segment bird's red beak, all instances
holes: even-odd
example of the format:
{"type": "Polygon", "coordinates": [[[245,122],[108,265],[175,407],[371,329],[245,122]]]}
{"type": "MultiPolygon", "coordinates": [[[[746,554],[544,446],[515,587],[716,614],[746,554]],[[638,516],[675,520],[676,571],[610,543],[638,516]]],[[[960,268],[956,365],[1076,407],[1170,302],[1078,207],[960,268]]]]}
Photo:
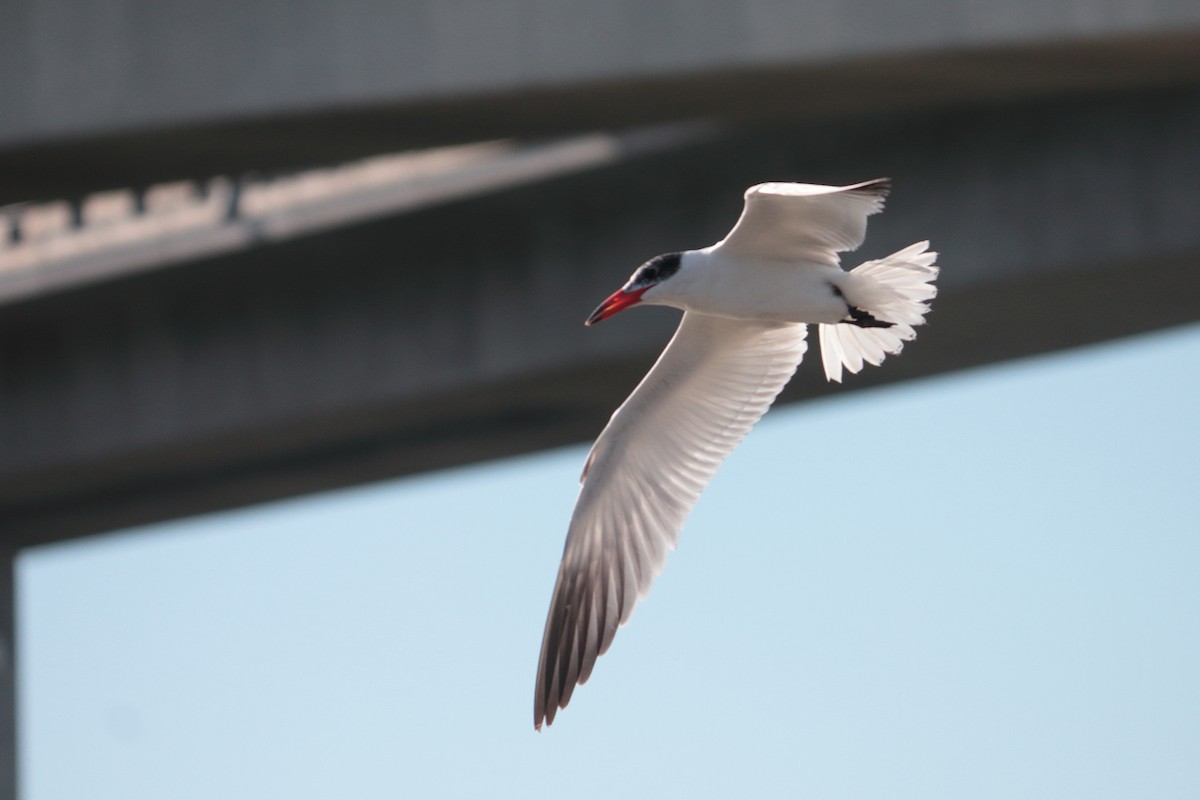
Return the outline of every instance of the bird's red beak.
{"type": "Polygon", "coordinates": [[[642,296],[649,287],[644,287],[630,291],[621,289],[609,296],[589,317],[584,323],[588,326],[606,319],[640,302],[642,296]]]}

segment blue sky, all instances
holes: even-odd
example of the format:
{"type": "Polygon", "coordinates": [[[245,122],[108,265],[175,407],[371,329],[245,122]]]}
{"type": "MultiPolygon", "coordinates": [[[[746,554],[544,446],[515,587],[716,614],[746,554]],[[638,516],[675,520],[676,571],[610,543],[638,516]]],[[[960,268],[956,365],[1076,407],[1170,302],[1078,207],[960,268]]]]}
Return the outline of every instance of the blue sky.
{"type": "Polygon", "coordinates": [[[537,735],[532,729],[532,688],[542,625],[586,446],[303,498],[27,551],[18,564],[24,798],[232,798],[799,796],[830,798],[1193,798],[1200,795],[1200,535],[1197,484],[1200,329],[1196,326],[772,411],[722,468],[690,519],[663,576],[553,727],[537,735]]]}

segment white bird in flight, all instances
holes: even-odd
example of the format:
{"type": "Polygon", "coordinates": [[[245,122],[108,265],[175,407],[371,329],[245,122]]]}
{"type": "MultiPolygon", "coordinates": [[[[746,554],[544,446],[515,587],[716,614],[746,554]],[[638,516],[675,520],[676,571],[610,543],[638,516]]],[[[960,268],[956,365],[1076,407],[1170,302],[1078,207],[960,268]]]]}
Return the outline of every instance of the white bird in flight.
{"type": "Polygon", "coordinates": [[[582,684],[663,567],[688,514],[719,465],[762,416],[796,370],[806,350],[807,324],[817,324],[826,378],[840,382],[843,369],[857,373],[865,363],[878,365],[914,337],[935,294],[936,256],[925,241],[844,272],[837,253],[858,249],[865,237],[867,217],[881,211],[891,181],[880,179],[843,187],[790,183],[765,183],[747,189],[741,216],[726,238],[708,248],[658,255],[644,264],[586,320],[589,326],[637,304],[668,305],[685,311],[677,331],[651,370],[614,414],[588,454],[546,622],[537,675],[534,709],[535,727],[552,723],[558,709],[567,706],[576,684],[582,684]]]}

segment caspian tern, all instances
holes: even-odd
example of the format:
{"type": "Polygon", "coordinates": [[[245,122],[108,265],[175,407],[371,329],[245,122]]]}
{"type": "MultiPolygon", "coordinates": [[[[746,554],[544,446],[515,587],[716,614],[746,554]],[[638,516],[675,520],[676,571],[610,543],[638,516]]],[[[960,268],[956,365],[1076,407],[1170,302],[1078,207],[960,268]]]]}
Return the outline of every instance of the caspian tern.
{"type": "Polygon", "coordinates": [[[843,187],[790,183],[764,183],[746,190],[743,212],[728,236],[708,248],[659,255],[639,267],[623,287],[606,299],[586,321],[589,326],[637,304],[676,306],[685,312],[676,333],[651,370],[611,418],[587,457],[547,618],[538,668],[534,707],[535,727],[552,723],[558,709],[567,706],[576,685],[583,683],[663,566],[694,503],[722,461],[759,420],[794,373],[806,350],[807,323],[817,324],[826,379],[841,381],[843,369],[856,373],[867,363],[878,365],[914,337],[935,295],[936,256],[924,241],[846,272],[840,266],[838,253],[858,249],[865,237],[867,217],[881,211],[891,181],[880,179],[843,187]]]}

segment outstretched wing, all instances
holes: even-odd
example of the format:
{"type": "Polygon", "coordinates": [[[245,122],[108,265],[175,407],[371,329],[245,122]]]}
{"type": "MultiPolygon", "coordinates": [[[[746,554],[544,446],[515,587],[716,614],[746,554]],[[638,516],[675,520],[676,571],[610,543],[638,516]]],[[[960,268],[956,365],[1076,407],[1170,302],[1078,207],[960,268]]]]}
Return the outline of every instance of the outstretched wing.
{"type": "Polygon", "coordinates": [[[538,669],[535,699],[535,726],[552,723],[558,709],[566,706],[576,685],[587,681],[597,657],[608,649],[619,625],[627,621],[636,603],[646,595],[675,543],[686,517],[720,463],[759,420],[798,367],[806,348],[805,325],[747,322],[688,312],[658,362],[615,413],[589,453],[580,494],[571,521],[545,628],[538,669]]]}
{"type": "Polygon", "coordinates": [[[732,230],[717,246],[723,251],[753,258],[838,264],[837,253],[857,249],[865,238],[867,217],[882,210],[885,198],[890,190],[890,179],[884,178],[844,187],[791,183],[763,183],[746,190],[743,212],[732,230]]]}

